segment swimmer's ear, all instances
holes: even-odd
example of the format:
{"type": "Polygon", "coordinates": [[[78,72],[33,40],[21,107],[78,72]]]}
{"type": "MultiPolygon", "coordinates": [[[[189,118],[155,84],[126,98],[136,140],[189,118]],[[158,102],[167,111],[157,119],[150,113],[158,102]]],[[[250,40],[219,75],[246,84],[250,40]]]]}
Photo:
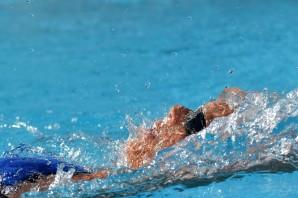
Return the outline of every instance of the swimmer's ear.
{"type": "Polygon", "coordinates": [[[190,110],[190,109],[187,108],[181,105],[175,105],[175,106],[171,108],[168,114],[168,120],[170,124],[178,124],[184,120],[186,115],[187,115],[190,110]]]}

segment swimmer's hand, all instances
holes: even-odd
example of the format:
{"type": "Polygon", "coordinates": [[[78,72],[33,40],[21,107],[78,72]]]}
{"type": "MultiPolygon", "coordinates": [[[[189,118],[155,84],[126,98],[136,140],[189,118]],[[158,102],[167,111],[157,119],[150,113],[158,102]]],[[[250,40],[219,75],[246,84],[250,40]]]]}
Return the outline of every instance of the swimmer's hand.
{"type": "Polygon", "coordinates": [[[234,112],[234,109],[230,107],[227,103],[219,101],[213,101],[204,105],[203,110],[203,111],[205,118],[207,126],[216,118],[218,117],[222,117],[227,116],[234,112]]]}
{"type": "Polygon", "coordinates": [[[235,87],[237,88],[225,88],[223,92],[225,93],[229,93],[235,95],[240,96],[242,100],[245,96],[247,94],[239,88],[235,87]]]}
{"type": "Polygon", "coordinates": [[[221,94],[219,96],[217,100],[217,101],[226,103],[230,105],[231,107],[236,108],[240,105],[240,104],[245,98],[246,94],[247,93],[242,90],[238,88],[225,88],[221,94]]]}
{"type": "Polygon", "coordinates": [[[204,105],[203,110],[203,112],[205,116],[207,127],[212,121],[212,120],[218,117],[222,117],[227,116],[234,112],[234,108],[237,108],[237,105],[230,101],[228,95],[232,96],[236,96],[239,100],[243,100],[247,94],[239,88],[225,88],[221,95],[220,95],[216,101],[212,101],[204,105]]]}

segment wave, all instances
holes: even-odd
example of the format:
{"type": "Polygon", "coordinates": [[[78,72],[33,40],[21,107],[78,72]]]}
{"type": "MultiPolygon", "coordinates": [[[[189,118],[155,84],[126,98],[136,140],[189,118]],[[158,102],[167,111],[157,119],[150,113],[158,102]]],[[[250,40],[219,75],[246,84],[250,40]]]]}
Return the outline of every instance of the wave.
{"type": "Polygon", "coordinates": [[[114,141],[107,138],[95,138],[84,133],[74,133],[67,137],[56,136],[42,137],[32,146],[22,145],[6,153],[5,155],[36,155],[41,156],[48,155],[55,156],[96,169],[103,166],[113,169],[117,173],[104,180],[97,180],[77,183],[57,182],[51,186],[50,191],[37,193],[33,192],[27,193],[28,196],[53,196],[72,197],[75,193],[76,197],[116,197],[134,195],[157,190],[166,186],[180,184],[187,188],[204,185],[214,182],[223,181],[228,178],[244,177],[246,173],[265,173],[290,172],[298,170],[298,88],[286,94],[271,93],[267,91],[259,92],[248,92],[244,100],[240,101],[232,96],[226,96],[226,100],[237,107],[234,113],[228,117],[216,119],[211,125],[198,134],[189,137],[185,140],[174,146],[161,151],[157,155],[154,161],[149,165],[137,170],[130,170],[124,167],[119,156],[123,146],[123,141],[114,141]]]}

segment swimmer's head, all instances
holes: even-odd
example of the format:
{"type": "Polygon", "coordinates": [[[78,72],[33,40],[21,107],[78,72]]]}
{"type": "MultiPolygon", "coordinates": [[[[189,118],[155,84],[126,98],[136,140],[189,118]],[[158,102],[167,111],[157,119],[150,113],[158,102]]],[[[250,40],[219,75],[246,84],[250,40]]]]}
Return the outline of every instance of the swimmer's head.
{"type": "Polygon", "coordinates": [[[188,114],[191,110],[183,106],[179,105],[175,105],[175,106],[171,108],[168,114],[167,119],[167,123],[172,125],[179,124],[180,124],[185,121],[186,118],[188,114]]]}

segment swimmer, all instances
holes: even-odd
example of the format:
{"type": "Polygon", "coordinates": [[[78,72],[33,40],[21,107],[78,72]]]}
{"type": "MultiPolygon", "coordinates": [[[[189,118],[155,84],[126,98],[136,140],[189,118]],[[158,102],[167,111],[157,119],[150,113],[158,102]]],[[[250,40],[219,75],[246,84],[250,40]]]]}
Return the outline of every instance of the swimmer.
{"type": "Polygon", "coordinates": [[[210,124],[215,118],[227,116],[234,112],[234,108],[232,106],[231,101],[228,101],[227,95],[243,100],[246,93],[238,88],[226,88],[217,100],[209,102],[194,111],[186,107],[180,105],[176,105],[171,108],[167,116],[162,120],[157,120],[151,129],[138,129],[141,131],[136,138],[129,140],[126,145],[126,155],[128,167],[132,169],[136,169],[148,164],[153,160],[157,152],[165,148],[172,146],[185,138],[202,130],[210,125],[210,124]]]}
{"type": "MultiPolygon", "coordinates": [[[[230,95],[238,98],[243,99],[246,93],[238,88],[226,88],[217,100],[211,101],[194,111],[186,107],[180,105],[176,105],[170,109],[169,113],[164,119],[155,121],[152,128],[148,129],[144,128],[138,128],[139,133],[136,137],[129,140],[125,143],[124,153],[127,163],[127,167],[131,169],[136,169],[149,164],[160,150],[174,145],[189,136],[197,133],[208,126],[215,118],[227,116],[234,112],[235,105],[233,106],[226,96],[230,95]]],[[[66,162],[51,158],[44,159],[32,158],[4,158],[0,160],[0,197],[19,197],[23,192],[27,192],[33,189],[46,190],[53,181],[59,168],[65,171],[73,171],[72,181],[80,181],[105,178],[112,173],[107,169],[102,169],[96,172],[91,172],[83,167],[74,165],[66,162]]]]}

